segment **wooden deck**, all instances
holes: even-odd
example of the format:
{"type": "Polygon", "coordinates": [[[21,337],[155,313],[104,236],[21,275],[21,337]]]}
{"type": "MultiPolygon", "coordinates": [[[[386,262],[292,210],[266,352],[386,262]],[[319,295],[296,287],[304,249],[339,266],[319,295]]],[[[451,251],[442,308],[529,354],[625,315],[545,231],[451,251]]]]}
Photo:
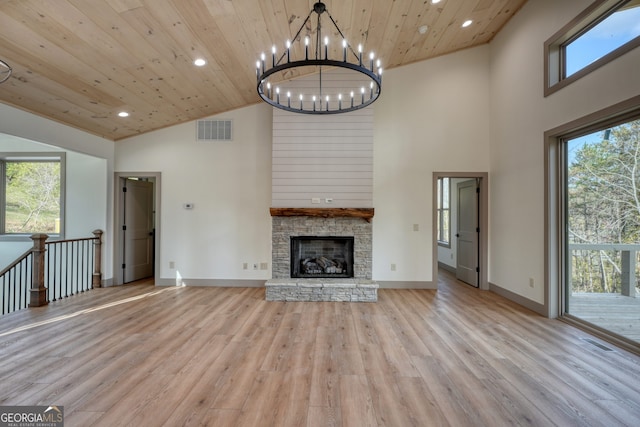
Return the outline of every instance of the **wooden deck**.
{"type": "Polygon", "coordinates": [[[580,293],[572,295],[569,301],[569,313],[574,316],[629,339],[640,343],[640,296],[634,297],[628,297],[615,294],[580,293]]]}
{"type": "Polygon", "coordinates": [[[143,284],[95,290],[44,306],[0,317],[0,405],[64,405],[66,426],[312,426],[636,426],[640,417],[640,357],[621,350],[607,351],[582,339],[593,337],[565,323],[543,318],[497,295],[460,284],[444,272],[438,290],[379,290],[379,303],[356,303],[266,302],[263,288],[158,288],[143,284]]]}

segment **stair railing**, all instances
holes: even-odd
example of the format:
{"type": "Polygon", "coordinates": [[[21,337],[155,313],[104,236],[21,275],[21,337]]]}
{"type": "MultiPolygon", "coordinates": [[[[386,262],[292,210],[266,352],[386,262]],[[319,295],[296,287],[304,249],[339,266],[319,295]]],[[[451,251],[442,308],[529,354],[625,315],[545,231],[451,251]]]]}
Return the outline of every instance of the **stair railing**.
{"type": "Polygon", "coordinates": [[[95,229],[93,238],[74,239],[46,242],[48,236],[44,234],[35,234],[31,236],[34,245],[15,261],[0,272],[0,314],[5,314],[28,307],[34,307],[46,305],[50,302],[101,286],[102,277],[101,270],[101,239],[103,232],[95,229]]]}

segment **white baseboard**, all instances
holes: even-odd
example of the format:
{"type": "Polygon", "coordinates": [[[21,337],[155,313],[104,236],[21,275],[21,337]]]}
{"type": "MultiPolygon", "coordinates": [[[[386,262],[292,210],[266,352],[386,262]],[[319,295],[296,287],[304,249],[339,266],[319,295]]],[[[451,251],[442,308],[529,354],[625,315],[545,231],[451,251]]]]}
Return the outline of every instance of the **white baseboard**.
{"type": "Polygon", "coordinates": [[[437,290],[437,283],[432,281],[384,281],[376,280],[376,283],[378,283],[380,289],[430,289],[437,290]]]}
{"type": "Polygon", "coordinates": [[[183,278],[179,279],[175,278],[161,278],[159,279],[155,279],[156,286],[180,286],[223,287],[264,287],[266,280],[252,280],[230,279],[193,279],[183,278]]]}

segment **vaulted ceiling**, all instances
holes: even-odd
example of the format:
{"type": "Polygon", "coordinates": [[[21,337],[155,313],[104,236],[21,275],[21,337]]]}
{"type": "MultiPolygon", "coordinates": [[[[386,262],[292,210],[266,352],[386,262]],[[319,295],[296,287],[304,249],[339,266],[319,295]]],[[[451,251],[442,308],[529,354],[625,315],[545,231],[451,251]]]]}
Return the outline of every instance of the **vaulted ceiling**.
{"type": "MultiPolygon", "coordinates": [[[[13,75],[0,86],[0,102],[34,113],[112,140],[116,140],[257,103],[255,62],[261,52],[269,52],[273,43],[282,45],[296,33],[315,2],[310,0],[0,0],[0,58],[12,67],[13,75]],[[208,62],[203,68],[192,63],[199,56],[208,62]],[[118,118],[119,111],[129,111],[130,117],[118,118]]],[[[363,43],[367,50],[375,50],[385,70],[489,42],[527,0],[442,0],[434,4],[431,0],[324,0],[327,9],[351,44],[363,43]],[[462,28],[461,24],[468,19],[474,20],[468,28],[462,28]],[[418,29],[425,24],[429,28],[422,34],[418,29]]]]}

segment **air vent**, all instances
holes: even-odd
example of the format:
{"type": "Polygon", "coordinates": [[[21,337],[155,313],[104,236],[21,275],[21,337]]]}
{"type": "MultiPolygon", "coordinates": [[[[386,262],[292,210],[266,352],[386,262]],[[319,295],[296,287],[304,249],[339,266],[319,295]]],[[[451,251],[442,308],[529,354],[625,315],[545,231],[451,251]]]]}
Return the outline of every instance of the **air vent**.
{"type": "Polygon", "coordinates": [[[200,141],[232,141],[232,120],[198,120],[196,124],[197,140],[200,141]]]}

